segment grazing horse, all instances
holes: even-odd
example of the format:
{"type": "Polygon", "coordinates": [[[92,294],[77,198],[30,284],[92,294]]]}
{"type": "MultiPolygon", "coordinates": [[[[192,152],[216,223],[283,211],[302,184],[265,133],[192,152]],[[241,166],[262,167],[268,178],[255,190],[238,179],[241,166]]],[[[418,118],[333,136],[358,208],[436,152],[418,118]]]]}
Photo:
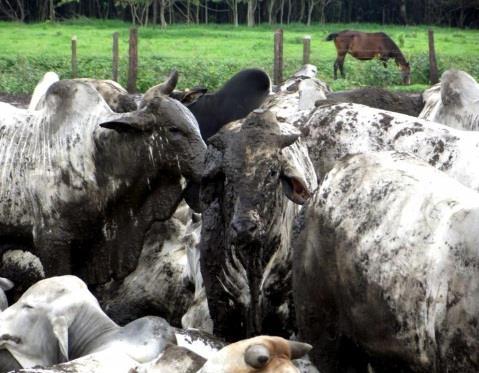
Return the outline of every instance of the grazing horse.
{"type": "Polygon", "coordinates": [[[402,80],[404,84],[410,84],[410,66],[399,48],[389,36],[382,32],[372,33],[346,30],[338,33],[331,33],[326,38],[327,41],[334,40],[337,52],[337,57],[334,66],[334,79],[337,79],[337,69],[339,68],[343,79],[345,76],[343,67],[345,57],[347,53],[360,60],[369,60],[375,58],[379,58],[383,63],[386,68],[388,58],[394,58],[396,64],[400,67],[402,80]]]}

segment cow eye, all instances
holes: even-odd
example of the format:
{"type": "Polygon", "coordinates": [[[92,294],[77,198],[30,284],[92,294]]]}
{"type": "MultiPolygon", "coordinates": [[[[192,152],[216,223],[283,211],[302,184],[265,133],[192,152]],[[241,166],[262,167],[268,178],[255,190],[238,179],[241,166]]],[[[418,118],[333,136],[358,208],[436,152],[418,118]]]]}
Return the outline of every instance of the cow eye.
{"type": "Polygon", "coordinates": [[[182,134],[182,131],[179,129],[175,127],[170,127],[169,130],[170,133],[174,135],[177,135],[182,134]]]}
{"type": "Polygon", "coordinates": [[[270,176],[274,178],[275,177],[279,174],[278,173],[276,169],[275,171],[274,169],[270,171],[270,176]]]}
{"type": "Polygon", "coordinates": [[[32,306],[28,304],[24,304],[23,303],[22,308],[29,309],[33,309],[33,306],[32,306]]]}

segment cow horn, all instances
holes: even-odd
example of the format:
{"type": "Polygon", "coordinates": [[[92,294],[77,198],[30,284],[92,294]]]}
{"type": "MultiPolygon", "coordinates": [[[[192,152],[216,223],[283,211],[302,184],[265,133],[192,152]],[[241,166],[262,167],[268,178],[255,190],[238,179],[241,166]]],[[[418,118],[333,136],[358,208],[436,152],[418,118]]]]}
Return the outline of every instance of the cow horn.
{"type": "Polygon", "coordinates": [[[168,95],[172,93],[175,88],[178,81],[178,72],[174,69],[173,69],[167,79],[162,83],[152,87],[146,91],[143,97],[143,103],[146,104],[154,98],[159,96],[168,95]]]}
{"type": "Polygon", "coordinates": [[[291,354],[291,359],[298,359],[302,357],[309,352],[312,348],[313,347],[309,344],[295,341],[289,341],[288,339],[288,344],[290,348],[291,354]]]}
{"type": "Polygon", "coordinates": [[[284,148],[291,145],[299,138],[300,134],[299,131],[298,133],[294,133],[282,134],[279,136],[279,140],[278,140],[280,148],[284,148]]]}
{"type": "Polygon", "coordinates": [[[160,93],[167,95],[171,94],[175,88],[178,82],[178,73],[176,69],[173,69],[170,73],[168,77],[160,86],[160,93]]]}

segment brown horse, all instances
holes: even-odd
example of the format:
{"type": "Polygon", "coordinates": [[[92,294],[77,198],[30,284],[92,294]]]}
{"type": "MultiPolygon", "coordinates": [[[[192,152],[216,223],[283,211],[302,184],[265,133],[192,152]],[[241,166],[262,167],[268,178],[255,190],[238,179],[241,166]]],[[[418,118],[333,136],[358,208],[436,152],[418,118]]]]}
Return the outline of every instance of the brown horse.
{"type": "Polygon", "coordinates": [[[369,60],[375,58],[379,58],[387,68],[387,60],[393,58],[398,66],[400,67],[402,80],[404,84],[410,84],[410,66],[401,51],[391,38],[386,34],[382,32],[372,33],[346,30],[338,33],[332,33],[327,36],[326,41],[334,40],[337,52],[337,58],[334,64],[334,79],[337,79],[337,69],[339,68],[343,79],[345,76],[343,67],[345,57],[347,53],[360,60],[369,60]]]}

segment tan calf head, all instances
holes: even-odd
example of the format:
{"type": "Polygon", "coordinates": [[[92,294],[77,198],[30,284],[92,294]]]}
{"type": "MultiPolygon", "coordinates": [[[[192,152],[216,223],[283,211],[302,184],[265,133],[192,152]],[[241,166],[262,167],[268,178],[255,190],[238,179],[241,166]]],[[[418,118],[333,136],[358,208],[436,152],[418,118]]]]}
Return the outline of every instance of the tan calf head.
{"type": "Polygon", "coordinates": [[[299,371],[290,360],[299,358],[305,355],[313,347],[308,344],[286,340],[280,337],[263,336],[259,336],[231,344],[225,347],[207,361],[199,373],[212,373],[216,372],[231,373],[297,373],[299,371]]]}

